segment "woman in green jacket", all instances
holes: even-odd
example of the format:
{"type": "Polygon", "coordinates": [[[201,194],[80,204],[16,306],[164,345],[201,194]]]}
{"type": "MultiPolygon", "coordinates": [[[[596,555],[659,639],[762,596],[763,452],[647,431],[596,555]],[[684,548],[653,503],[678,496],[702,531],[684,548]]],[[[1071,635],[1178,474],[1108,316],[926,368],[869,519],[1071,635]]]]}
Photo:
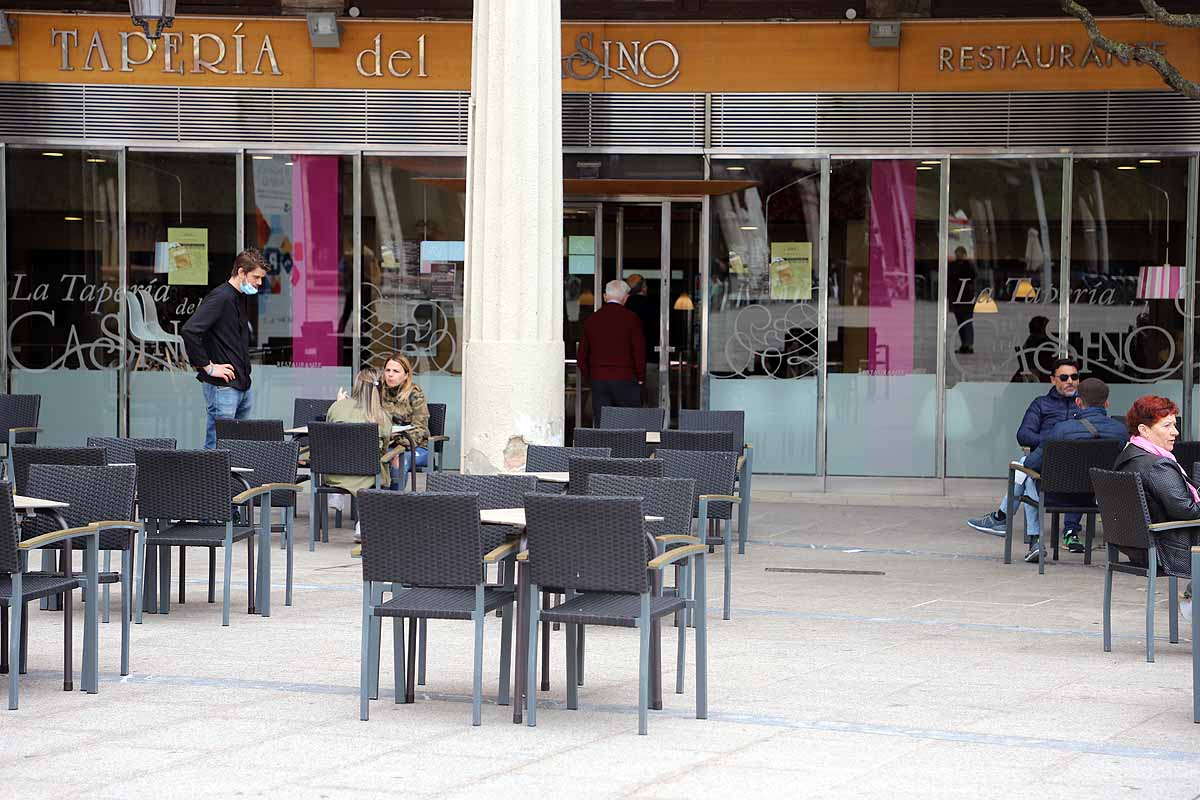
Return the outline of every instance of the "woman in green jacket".
{"type": "MultiPolygon", "coordinates": [[[[399,353],[393,353],[385,362],[383,372],[382,400],[384,408],[393,424],[414,426],[409,433],[416,445],[416,465],[423,468],[428,464],[429,411],[423,390],[412,379],[412,365],[407,357],[399,353]]],[[[390,463],[391,485],[394,490],[402,490],[408,470],[410,453],[405,452],[390,463]]],[[[406,443],[408,438],[401,438],[400,443],[406,443]]]]}
{"type": "MultiPolygon", "coordinates": [[[[378,373],[372,369],[363,369],[357,374],[349,396],[340,388],[338,398],[331,406],[326,415],[327,422],[357,423],[374,422],[379,428],[380,456],[384,455],[390,437],[391,419],[383,406],[378,373]]],[[[353,493],[365,488],[374,488],[375,479],[368,476],[322,475],[324,484],[344,489],[353,493]]],[[[379,477],[381,486],[386,486],[389,480],[388,472],[382,463],[379,477]]]]}

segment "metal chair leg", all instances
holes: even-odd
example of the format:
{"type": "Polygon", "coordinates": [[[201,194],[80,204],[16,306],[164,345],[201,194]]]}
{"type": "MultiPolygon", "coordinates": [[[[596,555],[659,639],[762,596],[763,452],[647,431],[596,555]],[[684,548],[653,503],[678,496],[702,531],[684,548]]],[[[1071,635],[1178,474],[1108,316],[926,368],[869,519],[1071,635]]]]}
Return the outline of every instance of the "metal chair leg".
{"type": "Polygon", "coordinates": [[[180,545],[179,550],[179,565],[178,588],[178,601],[181,605],[185,603],[186,564],[186,548],[180,545]]]}

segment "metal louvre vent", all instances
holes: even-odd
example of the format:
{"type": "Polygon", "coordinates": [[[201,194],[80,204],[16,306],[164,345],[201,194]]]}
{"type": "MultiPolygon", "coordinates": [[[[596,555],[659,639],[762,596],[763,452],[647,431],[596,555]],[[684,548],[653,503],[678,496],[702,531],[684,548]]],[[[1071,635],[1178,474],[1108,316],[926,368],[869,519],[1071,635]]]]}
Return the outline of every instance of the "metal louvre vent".
{"type": "Polygon", "coordinates": [[[43,137],[83,138],[85,134],[82,110],[84,106],[82,86],[58,86],[54,92],[47,92],[45,86],[29,84],[0,84],[0,136],[10,138],[34,136],[43,137]]]}
{"type": "Polygon", "coordinates": [[[1192,146],[1200,144],[1200,105],[1172,92],[1158,91],[865,94],[713,94],[712,144],[716,147],[783,147],[827,150],[894,147],[915,148],[947,147],[978,148],[1145,146],[1192,146]]]}
{"type": "Polygon", "coordinates": [[[357,146],[391,144],[466,146],[469,96],[466,92],[377,91],[351,90],[173,87],[0,83],[0,136],[7,140],[59,138],[132,141],[215,142],[242,144],[305,143],[357,146]]]}
{"type": "Polygon", "coordinates": [[[704,95],[694,94],[621,93],[587,94],[583,93],[565,93],[563,97],[563,144],[567,147],[607,147],[630,146],[704,147],[704,95]]]}

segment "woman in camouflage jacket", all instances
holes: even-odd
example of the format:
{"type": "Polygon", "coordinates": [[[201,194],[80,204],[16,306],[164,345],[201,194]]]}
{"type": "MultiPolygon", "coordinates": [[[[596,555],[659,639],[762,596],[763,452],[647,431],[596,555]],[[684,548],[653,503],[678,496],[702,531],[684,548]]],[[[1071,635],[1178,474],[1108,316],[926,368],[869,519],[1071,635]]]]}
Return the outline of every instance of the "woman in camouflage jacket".
{"type": "MultiPolygon", "coordinates": [[[[429,411],[423,390],[413,381],[411,361],[405,356],[396,352],[387,358],[383,370],[383,407],[391,417],[394,424],[411,425],[414,429],[408,432],[416,444],[416,465],[423,468],[428,464],[429,411]]],[[[409,463],[410,453],[406,452],[394,459],[390,467],[393,489],[399,490],[403,489],[405,477],[410,467],[409,463]]],[[[400,444],[408,443],[407,437],[401,437],[400,444]]]]}

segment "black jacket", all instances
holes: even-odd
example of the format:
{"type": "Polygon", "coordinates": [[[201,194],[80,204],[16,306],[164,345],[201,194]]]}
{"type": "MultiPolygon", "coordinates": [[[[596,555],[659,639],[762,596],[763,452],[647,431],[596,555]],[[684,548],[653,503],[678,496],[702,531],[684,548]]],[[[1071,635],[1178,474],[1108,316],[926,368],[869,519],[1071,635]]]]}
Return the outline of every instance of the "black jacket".
{"type": "Polygon", "coordinates": [[[249,351],[250,329],[243,295],[226,281],[209,292],[181,330],[190,364],[198,370],[197,380],[219,386],[231,386],[243,391],[248,390],[251,384],[251,369],[249,351]],[[228,382],[208,375],[204,369],[210,362],[216,364],[231,364],[236,376],[228,382]]]}
{"type": "MultiPolygon", "coordinates": [[[[1179,465],[1172,459],[1152,454],[1133,444],[1127,444],[1113,466],[1117,471],[1132,472],[1141,475],[1151,522],[1162,522],[1200,519],[1200,504],[1194,500],[1188,488],[1189,482],[1179,465]]],[[[1161,563],[1168,573],[1178,576],[1190,576],[1190,547],[1200,542],[1200,527],[1194,528],[1189,527],[1154,535],[1161,563]]]]}

